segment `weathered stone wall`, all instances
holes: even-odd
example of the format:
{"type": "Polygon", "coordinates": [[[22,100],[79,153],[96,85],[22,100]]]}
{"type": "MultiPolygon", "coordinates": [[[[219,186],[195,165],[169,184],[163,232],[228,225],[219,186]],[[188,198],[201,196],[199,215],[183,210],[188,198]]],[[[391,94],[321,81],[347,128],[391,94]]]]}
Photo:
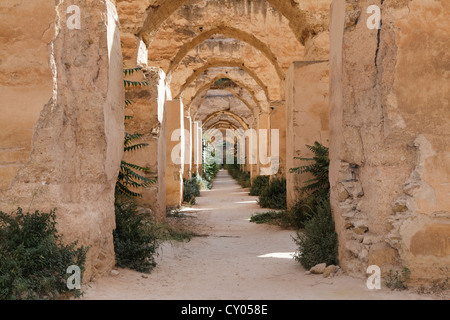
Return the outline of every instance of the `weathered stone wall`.
{"type": "Polygon", "coordinates": [[[157,150],[163,142],[165,145],[165,131],[162,130],[164,125],[164,117],[163,112],[165,101],[165,93],[164,72],[155,68],[148,68],[144,66],[142,70],[138,71],[131,76],[126,77],[129,81],[135,81],[148,84],[141,86],[131,86],[126,89],[126,99],[133,101],[126,108],[125,114],[132,117],[125,121],[125,131],[130,134],[141,133],[142,137],[134,143],[144,143],[148,145],[137,150],[125,153],[123,160],[150,169],[150,173],[144,175],[156,181],[148,187],[133,190],[142,194],[142,198],[136,200],[144,211],[154,215],[159,220],[164,220],[166,210],[165,205],[165,201],[159,197],[159,189],[163,189],[163,179],[159,177],[164,177],[165,159],[165,153],[157,150]]]}
{"type": "Polygon", "coordinates": [[[74,1],[80,8],[80,29],[69,30],[66,21],[74,13],[67,13],[68,3],[41,1],[19,1],[2,8],[2,41],[8,44],[5,54],[2,76],[2,101],[9,100],[6,104],[2,104],[2,121],[8,121],[7,134],[1,136],[1,149],[7,151],[7,160],[18,173],[9,172],[0,194],[1,210],[11,211],[20,206],[25,210],[47,211],[57,208],[57,228],[67,242],[78,241],[80,245],[90,246],[87,257],[85,281],[110,271],[115,262],[112,233],[115,226],[114,211],[114,188],[123,151],[123,104],[122,59],[116,12],[113,4],[109,1],[74,1]],[[8,148],[18,148],[13,158],[8,148]]]}
{"type": "Polygon", "coordinates": [[[54,36],[54,23],[56,15],[55,4],[47,1],[29,1],[25,3],[18,1],[1,1],[0,6],[0,64],[0,94],[1,98],[0,111],[0,124],[2,129],[0,133],[0,189],[4,190],[9,188],[19,169],[29,161],[32,144],[33,128],[43,107],[52,96],[53,81],[48,50],[54,36]]]}
{"type": "Polygon", "coordinates": [[[307,158],[312,156],[312,152],[308,149],[306,145],[314,145],[315,141],[319,142],[328,147],[329,127],[329,63],[326,61],[307,61],[303,62],[294,62],[288,72],[286,82],[287,86],[286,129],[286,164],[287,202],[289,207],[295,204],[300,195],[299,189],[304,186],[304,182],[312,177],[308,174],[289,173],[289,169],[308,164],[307,162],[300,160],[294,159],[294,157],[303,157],[307,158]]]}
{"type": "Polygon", "coordinates": [[[345,270],[361,274],[371,264],[379,265],[383,272],[402,267],[409,267],[413,281],[444,278],[449,275],[450,251],[449,152],[450,117],[448,69],[448,48],[449,30],[441,27],[447,24],[450,5],[447,1],[382,1],[377,3],[382,9],[382,26],[380,30],[366,28],[366,21],[369,17],[365,10],[374,1],[351,1],[335,0],[332,9],[331,38],[331,85],[330,140],[332,204],[340,242],[340,261],[345,270]]]}

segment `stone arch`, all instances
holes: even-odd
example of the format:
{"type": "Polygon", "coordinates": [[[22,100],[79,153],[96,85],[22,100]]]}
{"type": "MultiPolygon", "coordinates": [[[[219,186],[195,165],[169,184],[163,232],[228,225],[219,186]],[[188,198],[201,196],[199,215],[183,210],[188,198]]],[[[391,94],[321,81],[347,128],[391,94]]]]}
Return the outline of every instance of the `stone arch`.
{"type": "MultiPolygon", "coordinates": [[[[316,6],[302,6],[302,3],[298,1],[268,0],[262,4],[251,1],[228,0],[222,5],[231,8],[238,8],[242,11],[259,12],[267,16],[268,4],[283,16],[288,22],[289,26],[297,41],[304,44],[308,38],[324,30],[324,26],[328,26],[329,22],[329,16],[324,14],[323,16],[317,15],[312,15],[310,11],[319,11],[328,12],[331,0],[317,0],[316,6]]],[[[168,0],[161,1],[147,8],[146,13],[146,18],[139,33],[148,45],[156,33],[167,19],[177,10],[187,4],[190,0],[168,0]]],[[[190,2],[193,4],[200,2],[198,0],[190,2]]]]}
{"type": "Polygon", "coordinates": [[[257,83],[264,93],[268,100],[280,100],[281,97],[275,93],[275,96],[273,96],[274,92],[271,92],[268,87],[260,78],[254,71],[245,66],[245,62],[238,60],[234,60],[210,59],[208,62],[203,64],[198,68],[192,71],[192,73],[184,79],[180,79],[176,85],[172,84],[171,87],[173,95],[176,98],[180,96],[181,92],[201,74],[211,68],[218,67],[234,67],[242,69],[252,77],[257,83]]]}
{"type": "Polygon", "coordinates": [[[276,10],[266,1],[259,1],[251,0],[244,4],[240,1],[234,1],[233,5],[224,5],[222,0],[189,0],[189,6],[179,6],[172,11],[153,34],[145,25],[139,34],[147,45],[149,49],[149,62],[167,71],[178,52],[184,45],[188,45],[195,38],[205,32],[225,26],[230,26],[235,30],[244,30],[260,41],[246,37],[249,43],[256,46],[260,43],[265,43],[274,54],[276,59],[280,58],[279,64],[283,70],[287,70],[292,61],[303,59],[304,47],[297,39],[289,24],[289,20],[276,10]],[[166,46],[168,37],[175,39],[170,47],[166,46]],[[246,10],[245,6],[260,7],[260,10],[246,10]],[[278,40],[282,38],[286,40],[281,44],[278,40]]]}
{"type": "Polygon", "coordinates": [[[167,73],[174,69],[190,51],[206,40],[213,37],[215,35],[222,35],[229,38],[233,38],[249,44],[261,51],[273,65],[281,79],[284,79],[285,71],[281,67],[278,61],[279,57],[274,54],[269,46],[251,34],[242,30],[226,25],[222,25],[203,32],[189,42],[180,47],[175,57],[171,61],[167,73]]]}
{"type": "MultiPolygon", "coordinates": [[[[222,89],[229,92],[244,103],[247,107],[250,110],[254,113],[258,111],[262,112],[260,105],[255,101],[253,96],[245,89],[241,87],[234,88],[226,87],[222,89]],[[242,89],[243,90],[247,91],[247,97],[242,93],[242,89]],[[253,99],[250,102],[249,99],[253,99]]],[[[205,86],[198,90],[194,97],[189,100],[189,105],[187,105],[190,114],[195,114],[198,109],[206,96],[207,92],[213,87],[212,83],[205,86]]]]}
{"type": "Polygon", "coordinates": [[[216,40],[207,39],[184,56],[183,60],[171,70],[167,77],[171,79],[171,86],[175,92],[183,83],[193,71],[201,67],[206,63],[213,63],[217,61],[217,67],[222,62],[226,61],[230,63],[238,64],[246,68],[249,73],[250,69],[253,75],[257,75],[267,88],[268,94],[272,100],[284,100],[284,74],[280,75],[264,54],[249,44],[232,38],[220,38],[216,40]]]}
{"type": "Polygon", "coordinates": [[[227,120],[221,119],[207,126],[205,126],[205,131],[211,130],[214,129],[231,129],[236,130],[240,127],[235,123],[234,124],[231,120],[227,120]]]}
{"type": "Polygon", "coordinates": [[[269,110],[270,106],[268,98],[265,93],[254,78],[253,78],[244,70],[240,68],[230,68],[226,67],[222,68],[215,67],[206,70],[202,73],[183,90],[183,98],[187,107],[189,107],[199,93],[212,86],[218,80],[227,78],[237,84],[239,88],[247,91],[249,96],[246,100],[253,100],[255,104],[261,112],[269,110]]]}
{"type": "Polygon", "coordinates": [[[229,111],[223,110],[225,111],[218,111],[211,114],[205,119],[202,122],[205,127],[207,123],[218,116],[225,115],[230,117],[234,119],[239,122],[243,129],[246,130],[249,128],[248,124],[240,117],[234,113],[229,111]]]}
{"type": "Polygon", "coordinates": [[[219,116],[233,114],[239,117],[245,122],[247,126],[255,124],[256,118],[254,110],[248,108],[248,106],[238,98],[228,91],[223,89],[212,89],[206,92],[206,97],[202,101],[195,113],[191,113],[191,117],[196,121],[203,121],[212,114],[219,116]],[[221,113],[223,111],[228,111],[229,114],[227,112],[221,113]]]}

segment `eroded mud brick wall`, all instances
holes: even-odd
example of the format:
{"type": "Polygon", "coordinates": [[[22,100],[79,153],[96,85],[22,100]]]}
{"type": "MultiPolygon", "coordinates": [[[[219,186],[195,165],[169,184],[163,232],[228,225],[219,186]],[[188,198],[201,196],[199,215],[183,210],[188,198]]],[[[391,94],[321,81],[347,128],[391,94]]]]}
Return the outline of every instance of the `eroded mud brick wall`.
{"type": "Polygon", "coordinates": [[[57,228],[67,242],[78,241],[80,245],[90,246],[87,257],[85,279],[89,280],[110,270],[115,262],[112,233],[115,226],[114,209],[114,188],[123,151],[123,107],[124,95],[120,44],[117,16],[113,2],[106,0],[60,1],[35,0],[31,1],[6,1],[1,3],[1,34],[2,40],[0,74],[0,89],[2,97],[0,123],[2,127],[0,138],[0,209],[9,213],[21,206],[24,210],[48,211],[57,208],[57,228]]]}
{"type": "MultiPolygon", "coordinates": [[[[286,82],[287,86],[287,114],[289,115],[286,119],[286,161],[288,169],[297,167],[309,164],[309,162],[295,159],[295,157],[309,158],[313,156],[312,152],[308,149],[307,145],[313,145],[317,141],[328,148],[329,142],[329,61],[303,61],[301,62],[294,62],[289,69],[286,82]]],[[[288,207],[292,207],[298,200],[301,195],[300,188],[304,186],[306,181],[313,177],[309,174],[289,173],[288,170],[286,175],[287,189],[287,201],[288,207]]]]}
{"type": "Polygon", "coordinates": [[[427,280],[449,277],[450,255],[450,84],[448,77],[450,66],[448,17],[450,2],[445,0],[353,1],[335,0],[332,5],[331,28],[331,67],[330,140],[332,203],[340,244],[340,261],[344,268],[353,273],[364,274],[368,265],[379,265],[383,272],[402,267],[410,268],[412,280],[427,280]],[[367,13],[368,6],[374,4],[381,8],[381,29],[368,29],[366,22],[372,13],[367,13]]]}

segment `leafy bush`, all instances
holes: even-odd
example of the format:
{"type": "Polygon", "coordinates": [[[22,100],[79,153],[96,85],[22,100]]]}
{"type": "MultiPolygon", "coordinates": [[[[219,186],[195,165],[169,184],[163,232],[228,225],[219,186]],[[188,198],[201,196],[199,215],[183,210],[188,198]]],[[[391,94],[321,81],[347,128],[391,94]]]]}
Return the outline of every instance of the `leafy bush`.
{"type": "Polygon", "coordinates": [[[202,175],[194,175],[193,178],[195,177],[196,181],[197,179],[197,183],[199,186],[200,190],[210,190],[212,187],[212,181],[209,181],[201,176],[202,175]]]}
{"type": "Polygon", "coordinates": [[[251,185],[251,176],[250,172],[245,172],[241,171],[237,179],[238,183],[240,184],[242,188],[249,188],[251,185]]]}
{"type": "Polygon", "coordinates": [[[297,231],[297,237],[293,239],[298,246],[298,251],[295,258],[298,261],[307,269],[309,269],[315,265],[320,263],[333,264],[337,265],[338,261],[338,244],[337,235],[335,231],[335,226],[331,211],[331,207],[329,197],[325,197],[320,200],[315,213],[309,221],[305,225],[304,233],[297,231]]]}
{"type": "Polygon", "coordinates": [[[283,211],[269,211],[255,214],[250,217],[250,222],[255,222],[253,223],[260,224],[265,223],[280,226],[280,227],[289,229],[292,228],[292,224],[291,217],[289,211],[285,210],[281,210],[283,211]]]}
{"type": "Polygon", "coordinates": [[[184,179],[183,200],[185,202],[189,204],[195,204],[196,202],[196,197],[200,195],[200,186],[197,178],[195,177],[192,178],[188,180],[184,179]]]}
{"type": "Polygon", "coordinates": [[[410,272],[409,268],[405,267],[404,266],[400,273],[397,269],[397,271],[393,272],[393,270],[389,270],[389,272],[386,276],[385,281],[385,285],[392,290],[405,290],[408,288],[406,284],[410,279],[410,272]]]}
{"type": "Polygon", "coordinates": [[[313,177],[305,182],[305,185],[300,189],[301,193],[300,196],[290,210],[293,220],[299,228],[303,228],[308,220],[312,218],[323,198],[327,197],[330,191],[329,176],[329,163],[328,148],[315,141],[314,146],[307,145],[307,148],[313,152],[313,157],[309,158],[296,157],[295,159],[298,159],[306,161],[312,161],[311,164],[289,169],[291,173],[297,173],[301,174],[310,173],[313,177]]]}
{"type": "Polygon", "coordinates": [[[323,199],[323,195],[322,197],[313,197],[299,198],[296,202],[290,209],[289,211],[293,225],[300,229],[304,228],[306,223],[311,219],[317,210],[317,207],[320,206],[321,199],[323,199]]]}
{"type": "Polygon", "coordinates": [[[137,205],[132,201],[128,201],[120,202],[116,201],[115,206],[116,224],[116,228],[113,232],[114,240],[114,245],[116,256],[116,266],[128,268],[141,272],[149,272],[156,266],[155,257],[159,246],[159,242],[154,224],[151,222],[150,217],[137,211],[137,205]]]}
{"type": "Polygon", "coordinates": [[[270,177],[265,175],[263,176],[258,176],[253,179],[251,183],[250,191],[249,195],[254,196],[259,196],[262,190],[266,188],[269,184],[269,181],[270,177]]]}
{"type": "Polygon", "coordinates": [[[327,194],[330,188],[329,179],[329,152],[328,148],[322,145],[316,141],[313,146],[309,145],[305,146],[314,153],[313,157],[311,158],[296,157],[293,159],[297,159],[307,161],[313,161],[312,164],[289,169],[291,173],[298,173],[300,174],[309,173],[313,175],[313,177],[305,182],[305,186],[301,187],[301,191],[313,197],[319,197],[323,196],[327,194]]]}
{"type": "Polygon", "coordinates": [[[251,183],[250,173],[249,172],[245,172],[241,170],[241,166],[238,164],[227,164],[226,163],[225,168],[232,177],[234,179],[242,186],[240,187],[246,188],[250,187],[251,183]]]}
{"type": "Polygon", "coordinates": [[[285,229],[292,229],[297,230],[304,227],[304,223],[302,219],[301,221],[298,216],[293,213],[292,214],[292,210],[282,210],[280,211],[269,211],[261,213],[256,213],[250,217],[250,222],[253,222],[259,224],[265,223],[279,226],[285,229]]]}
{"type": "Polygon", "coordinates": [[[220,169],[220,167],[217,163],[213,162],[207,162],[202,165],[203,177],[205,179],[210,182],[214,179],[220,169]]]}
{"type": "Polygon", "coordinates": [[[68,245],[64,245],[56,227],[54,210],[49,213],[41,213],[37,210],[33,213],[24,213],[20,207],[16,212],[11,215],[0,212],[0,299],[56,299],[62,294],[78,297],[81,293],[79,289],[69,290],[66,282],[70,274],[65,273],[70,265],[77,265],[83,273],[87,249],[83,247],[76,248],[77,242],[68,245]]]}
{"type": "Polygon", "coordinates": [[[273,223],[279,220],[280,218],[280,213],[276,211],[266,211],[268,212],[264,212],[252,215],[250,218],[250,222],[253,222],[257,224],[268,223],[273,223]]]}
{"type": "Polygon", "coordinates": [[[286,178],[275,178],[269,181],[269,185],[261,191],[258,201],[259,205],[264,208],[279,209],[287,209],[286,196],[287,196],[286,191],[286,178]]]}

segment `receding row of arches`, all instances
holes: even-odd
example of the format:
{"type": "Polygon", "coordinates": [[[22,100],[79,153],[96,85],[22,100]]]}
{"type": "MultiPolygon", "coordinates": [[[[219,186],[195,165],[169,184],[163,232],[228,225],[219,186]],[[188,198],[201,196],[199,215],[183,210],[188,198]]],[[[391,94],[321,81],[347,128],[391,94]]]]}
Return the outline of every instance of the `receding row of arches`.
{"type": "MultiPolygon", "coordinates": [[[[310,155],[306,146],[318,141],[330,147],[330,171],[331,202],[339,240],[340,263],[345,270],[361,274],[368,264],[380,264],[385,273],[390,266],[409,265],[414,278],[438,279],[441,267],[449,265],[448,141],[449,127],[446,45],[448,37],[446,14],[450,9],[446,0],[377,1],[383,21],[379,30],[367,27],[369,1],[333,0],[61,0],[8,1],[0,6],[2,17],[2,39],[7,45],[0,47],[0,92],[2,96],[0,124],[0,202],[4,211],[12,211],[19,205],[30,209],[47,210],[58,208],[59,228],[68,240],[77,240],[92,247],[88,255],[87,279],[104,274],[115,264],[111,233],[114,228],[114,187],[122,158],[124,131],[143,133],[142,140],[150,146],[125,157],[148,168],[159,182],[144,190],[143,205],[151,206],[156,216],[163,218],[168,205],[179,203],[183,177],[199,171],[198,151],[202,133],[211,130],[225,131],[278,132],[278,175],[286,176],[288,201],[296,198],[296,188],[303,182],[301,178],[288,174],[288,169],[301,165],[293,157],[310,155]],[[189,133],[183,137],[185,154],[182,167],[171,160],[173,148],[182,141],[172,141],[172,133],[180,129],[189,133]],[[128,80],[145,81],[149,85],[125,90],[123,69],[141,67],[141,71],[127,76],[128,80]],[[135,102],[123,110],[124,99],[130,99],[135,102]],[[79,23],[68,23],[75,13],[79,23]],[[132,116],[124,126],[124,114],[132,116]],[[75,5],[81,10],[69,11],[75,5]]],[[[243,167],[254,177],[264,171],[259,163],[243,167]]],[[[265,150],[272,150],[274,140],[269,133],[265,150]]]]}

